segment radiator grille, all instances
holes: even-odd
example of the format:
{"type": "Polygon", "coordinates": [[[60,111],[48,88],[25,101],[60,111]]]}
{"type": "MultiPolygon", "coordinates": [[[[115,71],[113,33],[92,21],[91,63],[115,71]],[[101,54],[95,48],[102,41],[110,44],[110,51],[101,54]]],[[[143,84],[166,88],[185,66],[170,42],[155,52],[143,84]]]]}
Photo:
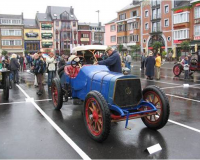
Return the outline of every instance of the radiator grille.
{"type": "Polygon", "coordinates": [[[140,79],[121,79],[116,81],[114,95],[114,104],[122,108],[132,106],[136,106],[141,101],[142,97],[142,93],[140,79]]]}

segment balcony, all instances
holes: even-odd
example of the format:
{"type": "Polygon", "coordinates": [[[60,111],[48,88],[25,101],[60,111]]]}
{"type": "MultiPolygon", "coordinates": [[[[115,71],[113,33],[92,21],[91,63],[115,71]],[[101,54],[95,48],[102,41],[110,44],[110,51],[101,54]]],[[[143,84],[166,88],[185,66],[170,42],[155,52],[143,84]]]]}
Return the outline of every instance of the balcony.
{"type": "Polygon", "coordinates": [[[152,8],[160,8],[160,3],[162,3],[158,0],[158,1],[153,0],[151,4],[152,8]]]}
{"type": "Polygon", "coordinates": [[[154,27],[153,26],[152,31],[150,34],[154,35],[159,34],[163,33],[162,32],[160,27],[154,27]]]}
{"type": "Polygon", "coordinates": [[[161,18],[161,14],[160,13],[158,14],[153,14],[152,17],[152,21],[156,20],[160,20],[161,18]]]}

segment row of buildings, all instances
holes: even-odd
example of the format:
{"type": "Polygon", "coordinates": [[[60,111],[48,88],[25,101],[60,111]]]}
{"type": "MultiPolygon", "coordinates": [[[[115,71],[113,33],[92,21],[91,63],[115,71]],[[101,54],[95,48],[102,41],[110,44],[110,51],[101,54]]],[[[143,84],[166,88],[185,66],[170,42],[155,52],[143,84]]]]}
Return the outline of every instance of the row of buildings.
{"type": "Polygon", "coordinates": [[[130,46],[136,45],[140,45],[141,51],[147,53],[151,50],[153,50],[152,45],[156,40],[162,43],[161,52],[163,51],[177,53],[181,53],[181,48],[180,44],[184,41],[190,42],[191,52],[196,52],[194,51],[200,50],[200,0],[189,0],[185,1],[175,0],[146,0],[140,1],[134,0],[133,2],[121,10],[117,12],[117,18],[106,24],[105,25],[105,31],[106,35],[105,44],[115,47],[120,44],[123,44],[123,50],[127,51],[131,49],[130,46]]]}
{"type": "Polygon", "coordinates": [[[104,39],[105,27],[100,25],[102,23],[80,23],[74,13],[74,8],[70,7],[62,7],[48,6],[45,13],[37,13],[34,19],[24,19],[23,14],[19,15],[12,15],[0,14],[0,53],[4,50],[8,51],[8,53],[12,53],[23,54],[26,52],[30,53],[34,53],[38,51],[47,52],[53,52],[57,54],[70,53],[73,47],[80,45],[100,44],[100,45],[104,44],[104,39]]]}

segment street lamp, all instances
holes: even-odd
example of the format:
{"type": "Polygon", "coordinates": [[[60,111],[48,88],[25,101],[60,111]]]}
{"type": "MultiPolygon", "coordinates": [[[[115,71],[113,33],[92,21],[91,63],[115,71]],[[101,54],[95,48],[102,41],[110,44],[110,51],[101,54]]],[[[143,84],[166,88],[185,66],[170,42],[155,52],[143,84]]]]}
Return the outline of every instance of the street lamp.
{"type": "Polygon", "coordinates": [[[99,38],[99,45],[100,43],[100,27],[99,23],[100,25],[99,20],[99,13],[100,11],[99,10],[95,11],[98,12],[98,21],[99,33],[98,31],[99,35],[98,34],[99,38]]]}

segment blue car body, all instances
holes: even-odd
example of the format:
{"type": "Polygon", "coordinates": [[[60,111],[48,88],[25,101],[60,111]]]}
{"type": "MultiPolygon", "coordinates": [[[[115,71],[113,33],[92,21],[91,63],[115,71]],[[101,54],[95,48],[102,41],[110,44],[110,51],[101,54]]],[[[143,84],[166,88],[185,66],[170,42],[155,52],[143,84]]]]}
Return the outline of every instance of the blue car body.
{"type": "Polygon", "coordinates": [[[61,80],[61,85],[62,87],[66,83],[70,84],[72,91],[72,98],[77,98],[84,101],[86,98],[87,94],[91,91],[95,90],[101,93],[107,102],[110,109],[115,111],[122,117],[126,117],[126,127],[127,127],[129,116],[134,114],[138,114],[149,113],[157,111],[156,107],[152,104],[144,101],[142,98],[142,93],[134,93],[137,95],[135,96],[140,95],[140,99],[138,104],[135,104],[127,106],[119,106],[115,103],[114,98],[114,97],[116,86],[117,81],[124,80],[138,80],[139,82],[138,86],[136,86],[140,89],[135,92],[141,92],[141,88],[140,81],[136,76],[130,75],[124,75],[121,73],[111,72],[106,66],[102,65],[93,65],[89,66],[83,66],[78,74],[76,78],[71,78],[65,73],[62,75],[61,80]],[[141,107],[145,105],[150,107],[151,109],[144,111],[139,111],[140,106],[141,107]],[[131,113],[132,110],[138,110],[138,112],[131,113]]]}

